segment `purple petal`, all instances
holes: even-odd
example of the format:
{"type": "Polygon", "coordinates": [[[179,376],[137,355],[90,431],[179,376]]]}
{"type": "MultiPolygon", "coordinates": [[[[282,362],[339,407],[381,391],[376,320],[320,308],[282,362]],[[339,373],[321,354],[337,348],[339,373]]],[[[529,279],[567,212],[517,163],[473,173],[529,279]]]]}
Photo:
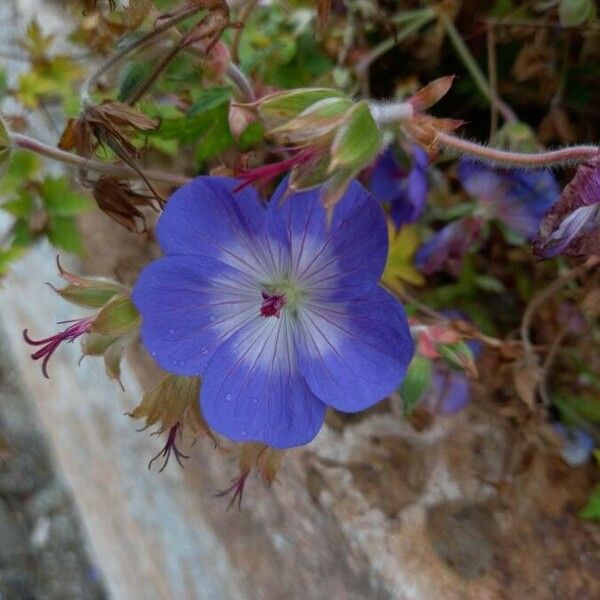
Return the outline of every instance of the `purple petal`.
{"type": "Polygon", "coordinates": [[[282,270],[282,264],[287,260],[287,253],[278,235],[266,235],[268,231],[267,213],[255,190],[250,187],[238,192],[232,192],[240,184],[236,179],[217,177],[200,177],[176,191],[169,201],[157,227],[157,237],[165,255],[182,254],[212,257],[262,280],[282,270]]]}
{"type": "Polygon", "coordinates": [[[326,407],[311,391],[298,371],[291,316],[283,313],[281,318],[258,318],[248,323],[218,349],[205,371],[201,392],[202,412],[209,425],[218,432],[235,441],[249,441],[262,442],[276,448],[285,448],[306,444],[314,438],[322,425],[326,407]]]}
{"type": "Polygon", "coordinates": [[[510,178],[506,176],[507,171],[490,167],[467,159],[462,159],[458,165],[458,176],[461,183],[467,192],[476,199],[485,202],[495,202],[501,200],[509,195],[511,187],[510,178]]]}
{"type": "Polygon", "coordinates": [[[298,315],[298,351],[300,368],[311,390],[325,403],[345,412],[356,412],[369,407],[385,397],[400,385],[413,354],[413,345],[405,314],[401,304],[382,288],[376,287],[368,295],[339,304],[309,303],[298,315]]]}
{"type": "Polygon", "coordinates": [[[319,190],[285,194],[287,182],[282,183],[271,201],[270,213],[275,221],[279,220],[281,230],[287,232],[290,242],[290,271],[294,279],[315,298],[336,301],[357,297],[369,291],[377,284],[385,266],[387,255],[387,230],[382,208],[365,188],[354,181],[335,208],[331,224],[327,223],[326,212],[322,205],[319,190]]]}
{"type": "Polygon", "coordinates": [[[404,188],[404,181],[407,175],[406,170],[402,168],[397,159],[393,150],[388,147],[377,159],[373,172],[369,181],[369,188],[375,197],[381,202],[392,202],[404,188]]]}
{"type": "Polygon", "coordinates": [[[429,160],[427,153],[418,146],[412,145],[412,158],[413,165],[408,173],[400,166],[393,151],[389,148],[379,157],[369,183],[369,187],[379,201],[389,203],[391,207],[391,216],[398,229],[404,224],[415,222],[424,213],[429,187],[426,170],[428,166],[429,160]]]}
{"type": "Polygon", "coordinates": [[[561,450],[561,455],[564,461],[569,465],[573,467],[577,467],[586,464],[589,460],[595,447],[594,439],[585,431],[576,427],[568,427],[561,423],[556,423],[552,426],[564,440],[564,444],[561,450]]]}
{"type": "Polygon", "coordinates": [[[468,379],[463,373],[441,366],[436,366],[431,382],[430,386],[421,404],[425,408],[434,414],[442,414],[449,415],[457,413],[467,406],[470,400],[470,392],[468,379]]]}
{"type": "Polygon", "coordinates": [[[134,288],[132,300],[142,315],[141,335],[144,345],[161,367],[170,372],[181,375],[197,375],[201,373],[219,345],[249,320],[260,316],[261,288],[242,272],[213,259],[188,256],[170,256],[153,262],[143,270],[134,288]]]}
{"type": "Polygon", "coordinates": [[[480,201],[487,204],[487,214],[492,218],[500,220],[512,229],[528,239],[534,235],[542,218],[557,200],[560,194],[560,188],[552,172],[545,170],[526,171],[510,170],[490,167],[464,159],[459,163],[458,172],[460,181],[469,194],[480,201]]]}
{"type": "Polygon", "coordinates": [[[482,220],[477,217],[467,217],[451,222],[435,234],[418,249],[415,259],[415,264],[424,274],[431,274],[446,268],[454,275],[458,275],[462,267],[462,263],[465,255],[480,238],[482,226],[482,220]]]}

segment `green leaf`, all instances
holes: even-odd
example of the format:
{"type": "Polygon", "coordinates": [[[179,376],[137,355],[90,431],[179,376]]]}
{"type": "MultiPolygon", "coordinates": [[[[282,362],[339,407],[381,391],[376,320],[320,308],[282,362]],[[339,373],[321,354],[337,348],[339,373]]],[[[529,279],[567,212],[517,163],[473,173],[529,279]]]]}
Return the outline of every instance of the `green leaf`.
{"type": "Polygon", "coordinates": [[[256,121],[248,126],[239,137],[238,142],[238,146],[241,151],[244,152],[256,146],[262,142],[264,138],[264,127],[260,122],[256,121]]]}
{"type": "Polygon", "coordinates": [[[431,361],[418,355],[414,357],[409,366],[404,380],[399,390],[402,398],[404,414],[408,417],[420,401],[429,387],[431,382],[432,374],[432,368],[431,361]]]}
{"type": "Polygon", "coordinates": [[[74,218],[72,217],[53,216],[50,221],[47,232],[48,238],[52,245],[73,254],[79,255],[83,254],[83,243],[74,218]]]}
{"type": "Polygon", "coordinates": [[[7,129],[3,121],[0,117],[0,179],[7,173],[10,161],[11,147],[10,137],[7,129]]]}
{"type": "Polygon", "coordinates": [[[592,493],[585,507],[579,512],[579,516],[584,519],[589,520],[600,521],[600,486],[598,486],[592,493]]]}
{"type": "Polygon", "coordinates": [[[29,228],[29,224],[28,219],[18,218],[13,225],[13,231],[12,246],[15,247],[25,248],[32,245],[35,239],[29,228]]]}
{"type": "Polygon", "coordinates": [[[600,423],[600,398],[596,395],[573,395],[564,391],[555,394],[553,399],[561,414],[561,419],[567,424],[577,425],[581,419],[594,423],[600,423]]]}
{"type": "Polygon", "coordinates": [[[231,87],[213,87],[202,91],[198,96],[194,103],[188,111],[188,116],[194,116],[203,112],[205,112],[220,106],[229,101],[231,94],[231,87]]]}
{"type": "Polygon", "coordinates": [[[32,194],[27,191],[23,190],[19,192],[17,197],[0,204],[0,208],[14,216],[24,218],[30,215],[35,207],[35,203],[32,194]]]}
{"type": "Polygon", "coordinates": [[[23,255],[26,250],[26,247],[13,247],[5,250],[0,248],[0,277],[6,275],[12,263],[18,259],[23,255]]]}
{"type": "Polygon", "coordinates": [[[593,19],[596,15],[596,9],[594,0],[561,0],[559,6],[558,12],[561,25],[568,27],[577,27],[593,19]]]}
{"type": "Polygon", "coordinates": [[[140,315],[129,297],[125,295],[121,295],[110,301],[99,313],[92,325],[92,332],[109,336],[118,336],[129,332],[138,327],[141,321],[140,315]]]}
{"type": "Polygon", "coordinates": [[[210,113],[214,112],[214,117],[201,138],[196,151],[196,160],[199,162],[209,159],[222,153],[234,143],[233,137],[230,131],[227,116],[227,107],[223,106],[210,113]]]}
{"type": "Polygon", "coordinates": [[[4,177],[0,179],[0,194],[5,195],[14,194],[25,183],[33,179],[40,166],[39,158],[34,153],[23,151],[16,151],[11,154],[7,172],[4,177]]]}
{"type": "Polygon", "coordinates": [[[62,217],[73,216],[88,211],[93,207],[93,203],[90,198],[81,194],[72,191],[69,180],[65,177],[58,178],[46,177],[40,186],[40,194],[46,207],[51,214],[62,217]]]}
{"type": "Polygon", "coordinates": [[[143,64],[137,63],[131,64],[126,70],[120,84],[117,99],[122,102],[126,102],[141,85],[144,80],[149,76],[153,66],[148,62],[143,64]]]}
{"type": "Polygon", "coordinates": [[[359,170],[371,163],[379,151],[382,143],[382,135],[371,113],[367,101],[360,101],[347,114],[345,120],[339,127],[331,147],[331,155],[332,161],[329,168],[330,172],[340,167],[355,170],[359,170]]]}

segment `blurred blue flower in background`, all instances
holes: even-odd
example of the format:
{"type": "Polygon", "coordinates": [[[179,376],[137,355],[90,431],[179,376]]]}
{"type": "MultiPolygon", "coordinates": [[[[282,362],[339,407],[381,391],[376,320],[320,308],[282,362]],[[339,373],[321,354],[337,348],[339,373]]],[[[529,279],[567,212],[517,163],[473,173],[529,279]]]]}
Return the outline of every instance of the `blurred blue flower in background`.
{"type": "Polygon", "coordinates": [[[573,467],[581,466],[589,461],[595,446],[593,438],[586,432],[582,429],[577,427],[569,427],[561,423],[554,423],[553,427],[562,439],[564,443],[561,452],[561,456],[566,463],[573,467]]]}
{"type": "Polygon", "coordinates": [[[389,146],[379,157],[370,178],[368,186],[377,199],[384,203],[388,203],[390,207],[390,214],[395,225],[399,229],[402,225],[415,222],[424,213],[429,187],[427,173],[429,162],[427,153],[418,145],[412,144],[410,153],[411,165],[408,170],[401,166],[393,149],[389,146]]]}
{"type": "Polygon", "coordinates": [[[547,170],[538,170],[532,171],[499,169],[464,159],[458,164],[458,177],[463,187],[472,197],[478,201],[481,212],[488,220],[497,220],[525,238],[530,239],[534,236],[544,215],[548,212],[560,196],[560,188],[554,174],[547,170]]]}

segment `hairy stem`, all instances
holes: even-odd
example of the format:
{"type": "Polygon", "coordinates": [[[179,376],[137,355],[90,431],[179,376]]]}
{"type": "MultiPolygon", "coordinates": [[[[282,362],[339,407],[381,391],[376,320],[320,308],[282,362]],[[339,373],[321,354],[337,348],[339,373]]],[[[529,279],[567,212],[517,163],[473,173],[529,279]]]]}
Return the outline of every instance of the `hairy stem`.
{"type": "MultiPolygon", "coordinates": [[[[69,153],[55,147],[47,145],[35,139],[25,135],[14,133],[10,134],[11,146],[35,153],[71,166],[117,177],[130,178],[136,174],[131,168],[125,165],[113,164],[85,158],[69,153]]],[[[190,178],[180,175],[154,170],[143,170],[142,172],[147,179],[156,182],[179,187],[189,182],[190,178]]]]}
{"type": "Polygon", "coordinates": [[[538,153],[522,153],[492,148],[437,130],[436,135],[436,143],[456,151],[461,154],[480,159],[486,162],[502,165],[530,168],[539,168],[557,165],[564,165],[581,163],[600,155],[600,147],[591,145],[583,145],[567,147],[538,153]]]}
{"type": "Polygon", "coordinates": [[[410,103],[397,103],[369,102],[369,108],[374,120],[380,125],[384,125],[402,120],[411,118],[414,113],[414,109],[410,103]]]}

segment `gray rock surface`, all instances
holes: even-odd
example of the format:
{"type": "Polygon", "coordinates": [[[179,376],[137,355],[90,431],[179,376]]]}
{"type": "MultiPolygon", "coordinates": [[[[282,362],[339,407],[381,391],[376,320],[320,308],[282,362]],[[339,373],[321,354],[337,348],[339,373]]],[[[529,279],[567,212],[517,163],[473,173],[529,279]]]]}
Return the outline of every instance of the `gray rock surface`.
{"type": "Polygon", "coordinates": [[[99,575],[89,559],[79,523],[79,518],[69,493],[60,477],[55,471],[47,444],[38,426],[38,421],[30,400],[23,389],[6,343],[6,337],[0,323],[0,439],[7,448],[0,459],[0,600],[47,599],[98,599],[106,597],[99,575]]]}

